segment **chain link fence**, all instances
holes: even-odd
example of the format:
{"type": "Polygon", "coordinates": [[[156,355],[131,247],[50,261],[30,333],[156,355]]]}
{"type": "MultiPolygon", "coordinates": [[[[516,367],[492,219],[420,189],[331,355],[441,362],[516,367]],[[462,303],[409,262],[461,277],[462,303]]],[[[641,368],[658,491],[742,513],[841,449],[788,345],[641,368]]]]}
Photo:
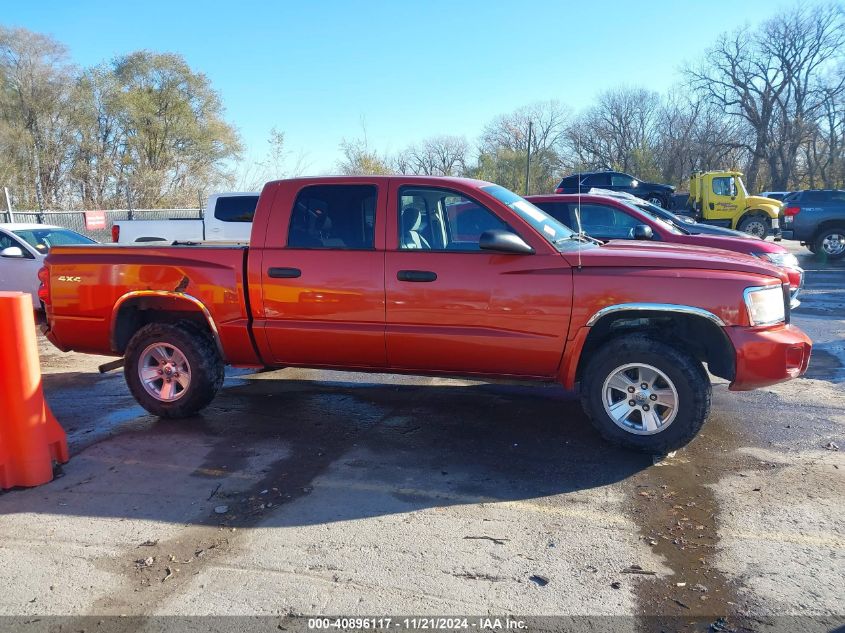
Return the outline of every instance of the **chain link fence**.
{"type": "MultiPolygon", "coordinates": [[[[114,221],[121,220],[157,220],[180,219],[197,219],[202,218],[203,209],[127,209],[105,210],[106,222],[106,228],[97,230],[86,230],[85,225],[85,211],[46,211],[42,213],[30,211],[14,211],[13,217],[14,223],[29,223],[59,226],[70,229],[100,242],[111,242],[111,229],[114,221]]],[[[0,223],[10,222],[10,214],[6,211],[0,211],[0,223]]]]}

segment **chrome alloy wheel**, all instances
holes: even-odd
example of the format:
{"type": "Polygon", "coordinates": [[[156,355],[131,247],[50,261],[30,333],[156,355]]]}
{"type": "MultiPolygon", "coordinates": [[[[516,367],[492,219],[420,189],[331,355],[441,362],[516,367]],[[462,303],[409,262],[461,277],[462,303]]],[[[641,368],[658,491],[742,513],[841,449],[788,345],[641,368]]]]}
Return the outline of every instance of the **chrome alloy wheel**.
{"type": "Polygon", "coordinates": [[[832,232],[825,237],[821,245],[823,251],[830,256],[835,256],[839,255],[845,251],[845,234],[834,232],[832,232]]]}
{"type": "Polygon", "coordinates": [[[638,435],[651,435],[664,431],[673,421],[677,414],[679,400],[677,390],[668,376],[654,366],[637,363],[629,363],[621,366],[612,371],[603,384],[602,399],[605,411],[617,426],[630,433],[638,435]]]}
{"type": "Polygon", "coordinates": [[[663,206],[663,200],[660,198],[656,196],[652,196],[647,199],[647,203],[648,202],[654,205],[662,208],[663,206]]]}
{"type": "Polygon", "coordinates": [[[163,402],[174,402],[186,394],[191,381],[191,369],[187,359],[183,352],[171,344],[167,343],[154,343],[145,348],[141,354],[138,366],[138,375],[145,390],[154,398],[163,402]]]}

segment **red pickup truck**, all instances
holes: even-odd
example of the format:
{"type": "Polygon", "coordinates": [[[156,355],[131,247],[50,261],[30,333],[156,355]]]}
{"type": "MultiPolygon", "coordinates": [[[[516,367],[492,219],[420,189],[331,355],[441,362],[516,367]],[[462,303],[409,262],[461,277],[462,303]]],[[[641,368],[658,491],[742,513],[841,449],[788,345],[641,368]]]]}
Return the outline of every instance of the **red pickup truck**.
{"type": "Polygon", "coordinates": [[[224,365],[263,367],[305,366],[361,371],[499,377],[559,382],[569,389],[579,388],[584,407],[596,428],[611,442],[656,453],[681,447],[695,435],[709,413],[711,386],[707,370],[730,381],[731,390],[752,389],[797,377],[807,369],[812,341],[790,322],[789,283],[784,272],[758,259],[725,251],[640,243],[604,247],[574,232],[526,200],[498,185],[468,179],[400,176],[299,178],[268,183],[260,194],[249,245],[196,244],[54,247],[41,274],[40,297],[46,307],[45,335],[60,349],[124,357],[126,383],[137,400],[149,411],[162,417],[189,417],[210,403],[223,381],[224,365]]]}

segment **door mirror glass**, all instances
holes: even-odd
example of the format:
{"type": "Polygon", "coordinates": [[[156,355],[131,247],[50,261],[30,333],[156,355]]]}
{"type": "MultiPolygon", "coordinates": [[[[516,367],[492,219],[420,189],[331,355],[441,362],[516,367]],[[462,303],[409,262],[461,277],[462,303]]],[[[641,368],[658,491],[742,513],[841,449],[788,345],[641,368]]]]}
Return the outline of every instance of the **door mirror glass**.
{"type": "Polygon", "coordinates": [[[481,235],[479,241],[479,247],[483,250],[497,251],[498,252],[520,254],[533,254],[535,250],[517,235],[509,231],[496,229],[484,231],[481,235]]]}
{"type": "Polygon", "coordinates": [[[636,240],[649,240],[653,239],[653,231],[651,227],[646,225],[641,225],[634,226],[633,231],[633,238],[636,240]]]}
{"type": "Polygon", "coordinates": [[[0,257],[7,258],[25,258],[26,256],[21,248],[16,246],[13,246],[2,249],[0,252],[0,257]]]}

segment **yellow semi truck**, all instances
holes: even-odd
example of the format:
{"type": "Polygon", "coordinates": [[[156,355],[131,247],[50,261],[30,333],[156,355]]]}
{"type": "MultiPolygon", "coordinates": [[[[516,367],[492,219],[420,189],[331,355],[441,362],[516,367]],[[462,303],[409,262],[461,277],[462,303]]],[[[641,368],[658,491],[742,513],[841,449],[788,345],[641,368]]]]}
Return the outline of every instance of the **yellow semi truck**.
{"type": "Polygon", "coordinates": [[[686,212],[692,214],[698,220],[705,223],[739,230],[764,239],[768,235],[774,235],[775,239],[780,239],[780,216],[782,203],[774,199],[749,195],[743,182],[741,171],[709,171],[693,173],[690,179],[690,191],[686,212]]]}

